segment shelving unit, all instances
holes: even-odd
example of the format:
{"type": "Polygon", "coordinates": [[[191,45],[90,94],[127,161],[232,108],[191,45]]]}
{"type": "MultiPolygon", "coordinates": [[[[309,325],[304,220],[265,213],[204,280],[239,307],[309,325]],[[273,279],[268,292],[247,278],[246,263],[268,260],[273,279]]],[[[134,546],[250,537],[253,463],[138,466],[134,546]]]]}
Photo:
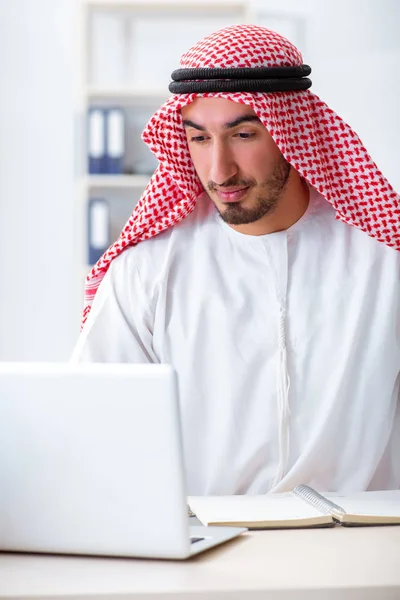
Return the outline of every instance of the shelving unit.
{"type": "Polygon", "coordinates": [[[84,279],[91,267],[88,263],[88,200],[94,197],[105,198],[110,204],[110,243],[115,240],[145,188],[157,163],[141,140],[140,135],[148,119],[169,98],[168,85],[171,72],[178,67],[180,55],[203,36],[225,26],[248,20],[248,3],[244,1],[220,0],[213,1],[191,0],[176,2],[165,0],[82,0],[81,23],[81,43],[82,139],[82,155],[77,210],[79,242],[82,268],[80,275],[80,284],[83,289],[84,279]],[[89,174],[87,154],[87,116],[89,108],[119,107],[124,110],[126,119],[125,126],[126,153],[122,173],[118,175],[100,174],[89,174]]]}

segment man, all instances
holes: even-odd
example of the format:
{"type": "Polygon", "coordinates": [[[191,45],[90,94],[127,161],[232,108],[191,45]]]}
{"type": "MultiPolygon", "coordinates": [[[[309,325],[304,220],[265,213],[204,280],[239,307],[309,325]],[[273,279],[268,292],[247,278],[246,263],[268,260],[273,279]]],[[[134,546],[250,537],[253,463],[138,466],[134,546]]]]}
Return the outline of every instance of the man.
{"type": "Polygon", "coordinates": [[[346,491],[400,487],[400,408],[398,403],[400,362],[399,197],[375,166],[354,131],[310,91],[309,70],[297,49],[280,35],[258,26],[242,25],[228,28],[205,38],[185,54],[169,88],[174,94],[152,118],[142,136],[161,163],[120,237],[89,274],[83,328],[72,359],[82,361],[171,362],[178,373],[189,494],[236,494],[291,490],[296,484],[307,483],[320,490],[346,491]]]}

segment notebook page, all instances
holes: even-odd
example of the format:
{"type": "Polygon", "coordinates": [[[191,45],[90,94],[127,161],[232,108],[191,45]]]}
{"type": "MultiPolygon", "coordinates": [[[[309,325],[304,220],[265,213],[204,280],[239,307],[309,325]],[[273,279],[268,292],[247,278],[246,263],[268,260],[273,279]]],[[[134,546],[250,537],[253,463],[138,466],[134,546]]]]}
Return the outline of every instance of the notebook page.
{"type": "Polygon", "coordinates": [[[321,513],[316,509],[291,493],[283,493],[285,494],[255,495],[213,496],[197,496],[188,498],[188,503],[192,510],[203,523],[281,521],[292,521],[317,517],[321,517],[321,513]]]}
{"type": "Polygon", "coordinates": [[[347,514],[371,516],[385,516],[400,517],[400,490],[391,490],[387,491],[374,491],[360,492],[348,494],[323,493],[327,498],[336,504],[340,505],[344,509],[347,514]]]}

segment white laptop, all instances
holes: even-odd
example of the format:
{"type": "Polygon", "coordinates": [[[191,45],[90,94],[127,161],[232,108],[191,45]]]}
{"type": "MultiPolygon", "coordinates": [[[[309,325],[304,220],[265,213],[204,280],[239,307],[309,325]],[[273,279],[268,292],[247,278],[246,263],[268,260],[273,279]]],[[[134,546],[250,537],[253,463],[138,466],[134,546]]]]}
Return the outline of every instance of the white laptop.
{"type": "Polygon", "coordinates": [[[164,365],[19,363],[0,363],[0,550],[7,551],[185,559],[237,536],[246,529],[226,527],[190,527],[187,507],[176,375],[172,367],[164,365]]]}

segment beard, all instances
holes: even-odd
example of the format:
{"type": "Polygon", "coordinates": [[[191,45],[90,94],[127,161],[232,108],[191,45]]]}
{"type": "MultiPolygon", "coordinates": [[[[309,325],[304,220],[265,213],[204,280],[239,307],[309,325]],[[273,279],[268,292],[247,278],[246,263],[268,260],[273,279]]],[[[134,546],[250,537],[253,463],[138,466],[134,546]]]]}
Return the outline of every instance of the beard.
{"type": "MultiPolygon", "coordinates": [[[[243,207],[240,201],[228,204],[221,210],[216,207],[222,220],[226,223],[232,225],[241,225],[256,222],[264,216],[271,213],[275,210],[286,187],[289,177],[291,169],[290,163],[282,156],[281,156],[268,178],[259,185],[259,192],[255,200],[254,206],[250,208],[243,207]]],[[[245,186],[250,188],[256,185],[253,181],[231,178],[218,188],[227,188],[235,186],[245,186]]],[[[211,192],[215,191],[216,186],[213,182],[209,182],[207,186],[207,191],[211,192]]]]}

